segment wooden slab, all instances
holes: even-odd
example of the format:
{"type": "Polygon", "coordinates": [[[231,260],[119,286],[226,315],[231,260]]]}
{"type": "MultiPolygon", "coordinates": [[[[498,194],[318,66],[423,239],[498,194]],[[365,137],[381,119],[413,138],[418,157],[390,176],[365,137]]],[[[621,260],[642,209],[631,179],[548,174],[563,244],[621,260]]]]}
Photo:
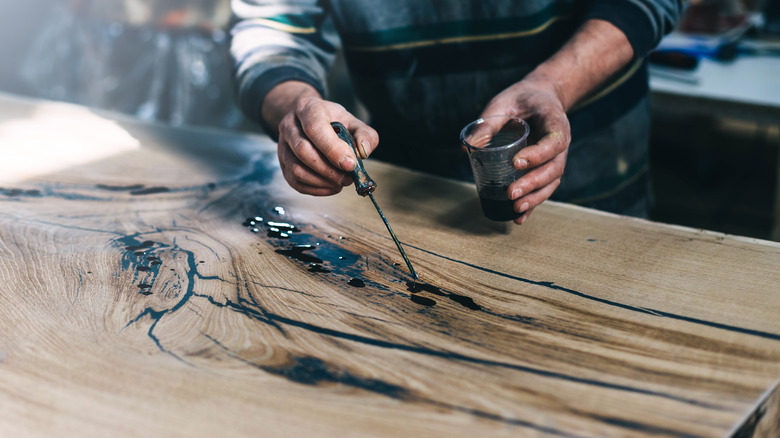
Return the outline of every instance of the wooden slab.
{"type": "MultiPolygon", "coordinates": [[[[375,194],[427,289],[410,293],[406,268],[369,200],[356,195],[351,187],[331,198],[304,197],[287,188],[277,168],[275,146],[263,137],[143,124],[65,104],[33,102],[2,95],[0,105],[0,436],[722,436],[740,431],[778,430],[740,427],[761,405],[780,376],[780,244],[652,223],[548,202],[521,228],[483,220],[473,186],[425,176],[369,160],[367,168],[380,187],[375,194]],[[295,231],[271,230],[271,221],[295,225],[295,231]],[[257,216],[264,220],[251,226],[245,219],[257,216]]],[[[764,408],[764,424],[777,424],[777,409],[764,408]]]]}

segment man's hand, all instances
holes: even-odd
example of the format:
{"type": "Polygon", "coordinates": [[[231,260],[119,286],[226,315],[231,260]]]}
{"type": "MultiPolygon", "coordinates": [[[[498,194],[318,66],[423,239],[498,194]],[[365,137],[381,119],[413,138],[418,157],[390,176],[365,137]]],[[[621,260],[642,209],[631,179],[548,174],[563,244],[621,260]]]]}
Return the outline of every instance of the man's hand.
{"type": "Polygon", "coordinates": [[[378,143],[378,135],[376,131],[358,119],[339,104],[322,99],[314,89],[305,83],[292,81],[283,83],[273,88],[266,97],[263,107],[263,114],[270,125],[278,127],[278,158],[285,179],[291,187],[301,193],[317,196],[326,196],[339,193],[343,187],[353,183],[349,173],[356,165],[354,153],[349,145],[338,138],[330,124],[331,121],[338,121],[344,124],[367,156],[373,151],[378,143]]]}
{"type": "Polygon", "coordinates": [[[564,170],[568,148],[571,140],[569,122],[562,104],[552,84],[539,80],[527,79],[513,85],[494,97],[482,113],[481,117],[496,115],[512,115],[523,119],[530,125],[531,133],[530,139],[537,141],[522,150],[513,158],[513,166],[517,169],[528,169],[527,173],[508,187],[507,196],[514,201],[514,210],[524,214],[514,221],[520,225],[529,217],[534,208],[549,198],[560,183],[564,170]]]}
{"type": "Polygon", "coordinates": [[[633,58],[633,49],[625,35],[611,23],[602,20],[592,19],[585,22],[565,45],[549,59],[540,65],[521,81],[511,86],[493,98],[482,113],[482,117],[502,114],[519,116],[529,123],[532,137],[536,142],[519,152],[514,159],[515,168],[529,170],[526,174],[509,186],[508,197],[514,200],[514,210],[525,213],[514,222],[521,224],[528,218],[534,208],[550,197],[560,183],[571,138],[569,122],[566,113],[573,105],[626,65],[633,58]]]}

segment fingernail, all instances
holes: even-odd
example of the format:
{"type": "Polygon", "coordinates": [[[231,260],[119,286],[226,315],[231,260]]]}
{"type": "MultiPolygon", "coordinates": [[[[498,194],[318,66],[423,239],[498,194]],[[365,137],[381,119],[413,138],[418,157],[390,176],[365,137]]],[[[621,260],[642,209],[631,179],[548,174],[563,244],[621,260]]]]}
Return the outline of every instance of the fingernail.
{"type": "Polygon", "coordinates": [[[523,192],[522,189],[518,188],[516,189],[514,189],[511,193],[511,199],[516,199],[522,196],[523,192]]]}
{"type": "Polygon", "coordinates": [[[529,209],[530,206],[528,202],[523,202],[520,207],[519,212],[522,213],[529,209]]]}
{"type": "Polygon", "coordinates": [[[527,160],[523,159],[519,159],[514,161],[514,167],[518,168],[519,169],[523,169],[527,167],[529,163],[528,162],[527,160]]]}
{"type": "Polygon", "coordinates": [[[361,140],[360,145],[359,143],[360,148],[359,149],[360,157],[361,159],[365,159],[369,156],[368,155],[366,151],[369,145],[368,144],[366,140],[361,140]]]}
{"type": "Polygon", "coordinates": [[[353,169],[355,165],[355,161],[351,158],[347,156],[343,156],[339,161],[339,166],[343,169],[349,171],[353,169]]]}

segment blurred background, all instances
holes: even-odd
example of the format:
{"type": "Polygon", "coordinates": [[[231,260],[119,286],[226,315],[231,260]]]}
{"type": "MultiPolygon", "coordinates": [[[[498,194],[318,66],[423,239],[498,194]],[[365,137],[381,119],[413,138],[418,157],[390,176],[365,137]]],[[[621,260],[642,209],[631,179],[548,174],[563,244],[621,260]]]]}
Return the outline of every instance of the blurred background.
{"type": "MultiPolygon", "coordinates": [[[[655,195],[652,220],[765,239],[780,241],[780,5],[780,0],[691,0],[677,29],[650,55],[653,122],[651,145],[651,170],[655,195]]],[[[244,118],[234,103],[228,42],[229,0],[0,0],[0,92],[75,103],[126,114],[145,120],[169,124],[213,127],[233,130],[260,131],[259,127],[244,118]]],[[[352,95],[344,63],[338,60],[329,81],[333,98],[359,114],[363,111],[352,95]]]]}

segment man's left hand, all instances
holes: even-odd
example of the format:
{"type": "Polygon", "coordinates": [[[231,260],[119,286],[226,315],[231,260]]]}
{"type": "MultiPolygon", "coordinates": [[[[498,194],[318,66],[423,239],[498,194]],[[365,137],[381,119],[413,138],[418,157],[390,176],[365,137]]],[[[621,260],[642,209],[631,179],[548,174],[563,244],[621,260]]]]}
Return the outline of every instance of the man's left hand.
{"type": "Polygon", "coordinates": [[[559,185],[563,174],[569,145],[571,140],[570,127],[566,112],[553,84],[544,80],[524,79],[503,91],[492,99],[482,113],[481,117],[497,115],[510,115],[519,117],[529,123],[532,138],[536,142],[518,152],[513,159],[513,166],[517,169],[528,169],[524,175],[509,186],[507,193],[508,198],[512,200],[515,211],[524,214],[513,221],[518,224],[524,223],[536,207],[549,198],[559,185]]]}

